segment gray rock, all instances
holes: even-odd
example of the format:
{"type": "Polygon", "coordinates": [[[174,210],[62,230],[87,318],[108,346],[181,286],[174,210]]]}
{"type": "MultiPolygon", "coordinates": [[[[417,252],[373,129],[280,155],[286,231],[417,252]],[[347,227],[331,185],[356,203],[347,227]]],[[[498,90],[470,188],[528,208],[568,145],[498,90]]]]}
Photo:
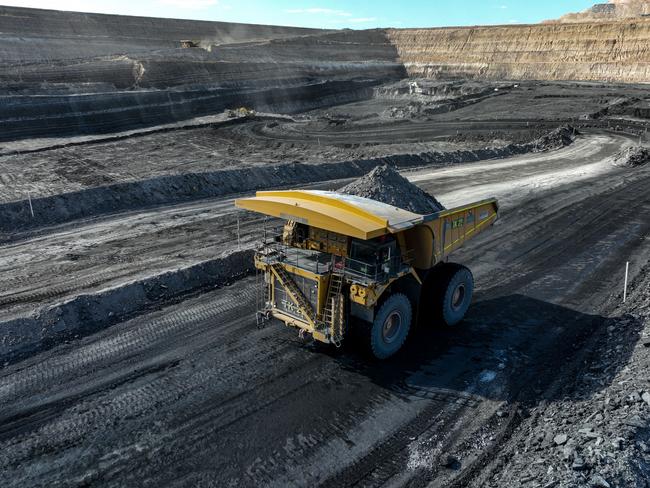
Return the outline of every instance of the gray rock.
{"type": "Polygon", "coordinates": [[[458,463],[458,459],[455,457],[451,455],[446,455],[441,458],[440,463],[443,467],[450,468],[454,468],[458,463]]]}
{"type": "Polygon", "coordinates": [[[587,469],[587,465],[584,459],[580,456],[576,456],[573,461],[572,466],[571,466],[573,470],[578,471],[583,471],[583,470],[587,469]]]}
{"type": "Polygon", "coordinates": [[[613,440],[611,444],[615,449],[619,450],[623,449],[623,444],[624,446],[625,439],[621,438],[622,437],[617,437],[617,438],[613,440]]]}
{"type": "Polygon", "coordinates": [[[564,444],[567,442],[568,438],[569,437],[565,434],[559,434],[554,437],[554,440],[555,444],[559,446],[564,444]]]}
{"type": "Polygon", "coordinates": [[[567,446],[565,446],[562,451],[562,460],[566,462],[572,460],[575,455],[575,449],[571,447],[567,446]]]}
{"type": "Polygon", "coordinates": [[[594,475],[590,480],[590,486],[593,488],[611,488],[611,486],[602,476],[598,475],[594,475]]]}
{"type": "Polygon", "coordinates": [[[641,395],[641,399],[649,406],[650,406],[650,392],[645,392],[641,395]]]}
{"type": "Polygon", "coordinates": [[[638,416],[634,416],[634,417],[627,419],[626,418],[622,423],[630,427],[639,428],[644,428],[645,424],[638,416]]]}
{"type": "Polygon", "coordinates": [[[557,485],[558,487],[559,482],[558,480],[554,480],[554,481],[549,482],[541,487],[544,488],[555,488],[557,485]]]}

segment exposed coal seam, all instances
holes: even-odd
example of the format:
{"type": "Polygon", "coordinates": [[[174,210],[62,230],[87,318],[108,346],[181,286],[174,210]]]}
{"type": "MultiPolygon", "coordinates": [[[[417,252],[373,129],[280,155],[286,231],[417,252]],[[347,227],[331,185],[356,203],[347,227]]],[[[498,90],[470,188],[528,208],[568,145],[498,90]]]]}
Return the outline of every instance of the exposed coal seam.
{"type": "MultiPolygon", "coordinates": [[[[208,127],[219,128],[230,126],[250,120],[250,118],[235,118],[229,120],[221,121],[203,122],[182,124],[182,122],[166,127],[156,127],[140,129],[135,132],[118,133],[114,135],[98,136],[98,139],[77,141],[60,143],[32,149],[19,149],[3,151],[0,146],[0,157],[44,152],[54,150],[77,146],[87,146],[93,144],[100,144],[148,136],[153,134],[184,130],[191,130],[208,127]]],[[[268,118],[256,116],[257,119],[265,120],[268,118]]],[[[273,119],[276,117],[267,117],[273,119]]]]}
{"type": "Polygon", "coordinates": [[[36,137],[55,137],[102,134],[147,127],[186,120],[200,116],[210,115],[241,106],[251,107],[258,111],[281,113],[295,113],[345,103],[349,103],[371,98],[373,94],[373,87],[386,81],[399,79],[399,74],[385,74],[382,78],[367,80],[327,80],[294,86],[276,86],[265,89],[220,88],[210,87],[192,91],[164,90],[123,92],[91,95],[82,97],[68,96],[0,97],[5,109],[0,117],[0,141],[12,141],[36,137]]]}
{"type": "Polygon", "coordinates": [[[49,349],[65,341],[87,335],[174,300],[200,290],[226,284],[251,273],[253,265],[253,249],[246,249],[186,267],[173,270],[97,292],[79,295],[68,301],[51,306],[38,311],[32,316],[12,319],[0,323],[0,365],[15,362],[43,350],[49,349]]]}

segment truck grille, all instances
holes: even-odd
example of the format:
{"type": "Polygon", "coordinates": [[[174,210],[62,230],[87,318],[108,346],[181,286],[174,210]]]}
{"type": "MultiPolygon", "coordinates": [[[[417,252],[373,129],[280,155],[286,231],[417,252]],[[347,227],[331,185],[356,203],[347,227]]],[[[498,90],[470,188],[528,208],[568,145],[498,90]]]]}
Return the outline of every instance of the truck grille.
{"type": "MultiPolygon", "coordinates": [[[[274,307],[286,314],[301,320],[306,320],[299,308],[293,301],[289,295],[276,278],[274,278],[274,307]]],[[[307,300],[316,312],[318,303],[318,282],[292,273],[290,275],[307,300]]]]}

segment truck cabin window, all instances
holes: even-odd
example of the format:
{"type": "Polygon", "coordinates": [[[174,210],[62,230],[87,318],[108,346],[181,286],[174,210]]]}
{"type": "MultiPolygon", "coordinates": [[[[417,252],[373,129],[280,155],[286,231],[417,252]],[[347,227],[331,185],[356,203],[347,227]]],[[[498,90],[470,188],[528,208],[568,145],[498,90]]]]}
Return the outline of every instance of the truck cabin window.
{"type": "Polygon", "coordinates": [[[353,270],[361,272],[365,274],[374,274],[378,272],[390,273],[398,255],[397,244],[393,237],[381,236],[381,237],[366,241],[355,239],[351,240],[350,253],[350,261],[349,265],[353,270]]]}

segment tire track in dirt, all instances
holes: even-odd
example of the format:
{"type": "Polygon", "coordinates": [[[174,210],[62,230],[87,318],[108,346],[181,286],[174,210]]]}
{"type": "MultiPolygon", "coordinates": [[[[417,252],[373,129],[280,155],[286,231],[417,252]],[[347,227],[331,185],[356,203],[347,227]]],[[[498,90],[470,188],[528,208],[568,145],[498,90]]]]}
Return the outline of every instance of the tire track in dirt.
{"type": "MultiPolygon", "coordinates": [[[[425,486],[436,472],[407,468],[413,445],[439,432],[443,450],[451,451],[476,432],[468,417],[480,422],[489,419],[501,398],[482,393],[472,406],[451,395],[449,402],[406,389],[408,376],[423,367],[444,374],[437,366],[448,365],[449,385],[461,392],[468,391],[466,381],[476,379],[497,347],[511,346],[528,353],[536,339],[532,326],[512,322],[508,331],[498,313],[490,322],[471,314],[467,331],[457,331],[449,350],[441,343],[442,356],[416,348],[389,367],[360,365],[344,357],[307,350],[288,339],[290,331],[275,326],[257,332],[249,314],[255,300],[251,278],[229,287],[117,326],[69,346],[63,346],[6,369],[0,374],[0,407],[11,414],[12,423],[5,422],[1,436],[0,465],[15,484],[32,484],[88,476],[109,486],[134,485],[143,479],[181,485],[196,481],[250,485],[277,485],[300,470],[308,484],[378,486],[402,476],[414,486],[425,486]],[[379,426],[385,433],[353,430],[384,407],[399,411],[393,419],[379,426]],[[320,455],[336,448],[347,463],[320,455]],[[478,356],[481,362],[462,364],[452,358],[478,356]],[[30,415],[47,403],[41,417],[30,415]],[[58,472],[44,471],[44,466],[58,467],[58,472]],[[368,450],[353,447],[368,442],[368,450]],[[174,325],[164,321],[173,316],[174,325]]],[[[481,267],[477,282],[490,275],[494,287],[481,287],[479,304],[487,314],[500,305],[484,305],[489,296],[545,291],[544,277],[569,277],[565,265],[582,262],[591,244],[603,243],[606,258],[630,252],[625,243],[609,242],[608,238],[630,225],[636,234],[644,231],[634,223],[630,201],[646,202],[647,173],[637,172],[620,187],[590,186],[580,182],[560,188],[563,192],[575,192],[574,199],[556,207],[546,202],[555,198],[558,190],[546,191],[520,209],[525,213],[508,220],[458,254],[461,259],[475,265],[487,259],[491,262],[481,267]],[[544,216],[518,226],[541,205],[544,216]],[[567,243],[573,236],[579,243],[573,247],[567,243]]],[[[502,373],[510,396],[528,378],[519,368],[502,373]]],[[[587,303],[586,293],[576,288],[572,302],[587,303]]],[[[599,276],[586,273],[581,279],[589,286],[599,276]]],[[[549,300],[565,301],[561,286],[549,300]]],[[[559,338],[549,332],[548,344],[559,338]]],[[[432,373],[432,387],[438,378],[432,373]]]]}

